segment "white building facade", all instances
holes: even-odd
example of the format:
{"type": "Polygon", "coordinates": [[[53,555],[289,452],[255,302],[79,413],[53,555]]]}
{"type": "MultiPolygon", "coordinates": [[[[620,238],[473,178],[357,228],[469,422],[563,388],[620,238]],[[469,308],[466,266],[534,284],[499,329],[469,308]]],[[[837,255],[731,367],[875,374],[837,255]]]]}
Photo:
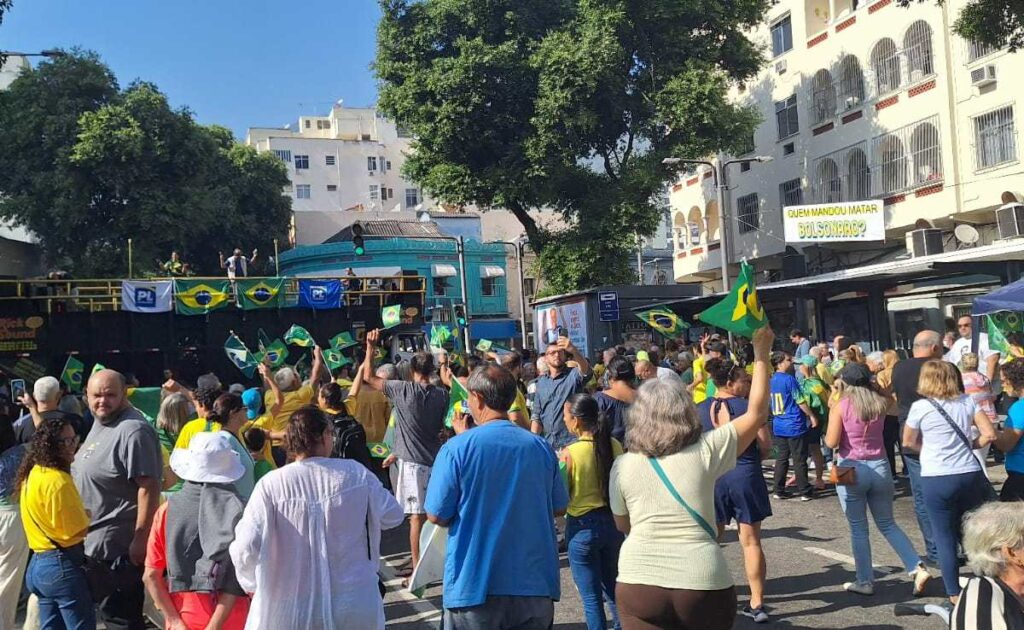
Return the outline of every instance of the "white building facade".
{"type": "MultiPolygon", "coordinates": [[[[756,106],[763,118],[744,157],[770,156],[769,163],[730,164],[726,170],[728,219],[723,226],[711,169],[698,165],[673,185],[670,196],[674,237],[673,272],[677,282],[703,282],[708,293],[721,288],[721,230],[728,230],[732,265],[747,258],[766,281],[796,277],[785,270],[785,259],[799,258],[801,273],[810,276],[915,254],[906,234],[918,228],[936,229],[943,235],[917,256],[968,246],[984,246],[1016,234],[996,230],[996,210],[1008,202],[1024,202],[1024,168],[1020,161],[1017,114],[1024,94],[1014,77],[1024,74],[1024,56],[967,42],[952,33],[951,26],[967,0],[949,0],[941,6],[928,2],[902,8],[893,0],[781,0],[774,3],[755,37],[766,45],[769,61],[757,77],[733,89],[734,102],[756,106]],[[877,200],[884,202],[885,242],[804,245],[785,242],[781,209],[785,206],[877,200]],[[976,229],[978,237],[975,243],[958,243],[952,230],[963,223],[976,229]]],[[[738,156],[720,156],[719,163],[738,156]]]]}
{"type": "Polygon", "coordinates": [[[296,213],[314,211],[328,212],[345,211],[409,211],[425,203],[421,190],[414,184],[403,179],[400,172],[412,139],[393,123],[381,117],[374,108],[348,108],[338,103],[327,116],[301,116],[296,124],[284,129],[255,127],[249,129],[245,143],[262,152],[272,152],[287,165],[291,185],[285,190],[293,199],[293,208],[296,213]]]}

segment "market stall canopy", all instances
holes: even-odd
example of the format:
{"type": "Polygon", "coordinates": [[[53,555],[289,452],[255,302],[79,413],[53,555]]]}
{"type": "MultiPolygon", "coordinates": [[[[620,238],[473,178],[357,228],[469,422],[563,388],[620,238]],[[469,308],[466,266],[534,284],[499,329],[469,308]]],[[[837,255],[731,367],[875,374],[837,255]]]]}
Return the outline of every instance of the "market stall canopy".
{"type": "Polygon", "coordinates": [[[972,315],[979,316],[1002,311],[1013,311],[1017,312],[1024,311],[1024,280],[1019,280],[999,288],[986,295],[975,298],[972,309],[972,315]]]}

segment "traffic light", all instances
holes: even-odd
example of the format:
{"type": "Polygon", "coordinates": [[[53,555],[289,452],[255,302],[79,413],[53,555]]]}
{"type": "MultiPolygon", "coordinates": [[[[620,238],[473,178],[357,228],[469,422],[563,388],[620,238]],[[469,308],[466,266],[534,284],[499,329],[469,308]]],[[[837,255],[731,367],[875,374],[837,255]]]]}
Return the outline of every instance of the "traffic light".
{"type": "Polygon", "coordinates": [[[351,225],[352,239],[355,255],[362,256],[365,254],[365,248],[363,234],[363,228],[360,223],[357,222],[351,225]]]}
{"type": "Polygon", "coordinates": [[[466,319],[466,310],[464,305],[458,304],[454,306],[455,321],[459,327],[465,327],[467,322],[466,319]]]}

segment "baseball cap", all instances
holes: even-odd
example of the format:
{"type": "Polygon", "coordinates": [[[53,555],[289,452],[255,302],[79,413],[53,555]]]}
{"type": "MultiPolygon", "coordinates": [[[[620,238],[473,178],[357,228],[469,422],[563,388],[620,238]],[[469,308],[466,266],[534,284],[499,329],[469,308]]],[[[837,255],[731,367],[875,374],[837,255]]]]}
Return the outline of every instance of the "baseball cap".
{"type": "Polygon", "coordinates": [[[256,388],[251,388],[243,391],[241,398],[246,410],[248,419],[252,420],[258,417],[262,403],[262,398],[260,390],[256,388]]]}
{"type": "Polygon", "coordinates": [[[817,358],[811,355],[804,355],[800,360],[800,364],[807,367],[811,368],[815,368],[818,364],[817,358]]]}
{"type": "Polygon", "coordinates": [[[871,373],[865,365],[858,363],[849,363],[838,373],[838,378],[844,382],[847,386],[864,387],[870,387],[871,383],[871,373]]]}
{"type": "Polygon", "coordinates": [[[636,359],[639,363],[639,361],[650,361],[649,352],[641,350],[636,353],[636,359]]]}

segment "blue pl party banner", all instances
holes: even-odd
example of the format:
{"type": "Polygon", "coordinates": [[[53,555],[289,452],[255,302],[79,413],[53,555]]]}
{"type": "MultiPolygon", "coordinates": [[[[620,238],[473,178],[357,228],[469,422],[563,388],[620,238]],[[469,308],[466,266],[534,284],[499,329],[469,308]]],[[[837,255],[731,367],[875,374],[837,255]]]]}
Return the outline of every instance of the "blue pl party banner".
{"type": "Polygon", "coordinates": [[[122,310],[145,313],[169,312],[173,309],[172,288],[172,281],[123,281],[121,290],[122,310]]]}
{"type": "Polygon", "coordinates": [[[301,279],[299,283],[299,306],[316,310],[341,308],[342,287],[340,280],[336,279],[301,279]]]}

